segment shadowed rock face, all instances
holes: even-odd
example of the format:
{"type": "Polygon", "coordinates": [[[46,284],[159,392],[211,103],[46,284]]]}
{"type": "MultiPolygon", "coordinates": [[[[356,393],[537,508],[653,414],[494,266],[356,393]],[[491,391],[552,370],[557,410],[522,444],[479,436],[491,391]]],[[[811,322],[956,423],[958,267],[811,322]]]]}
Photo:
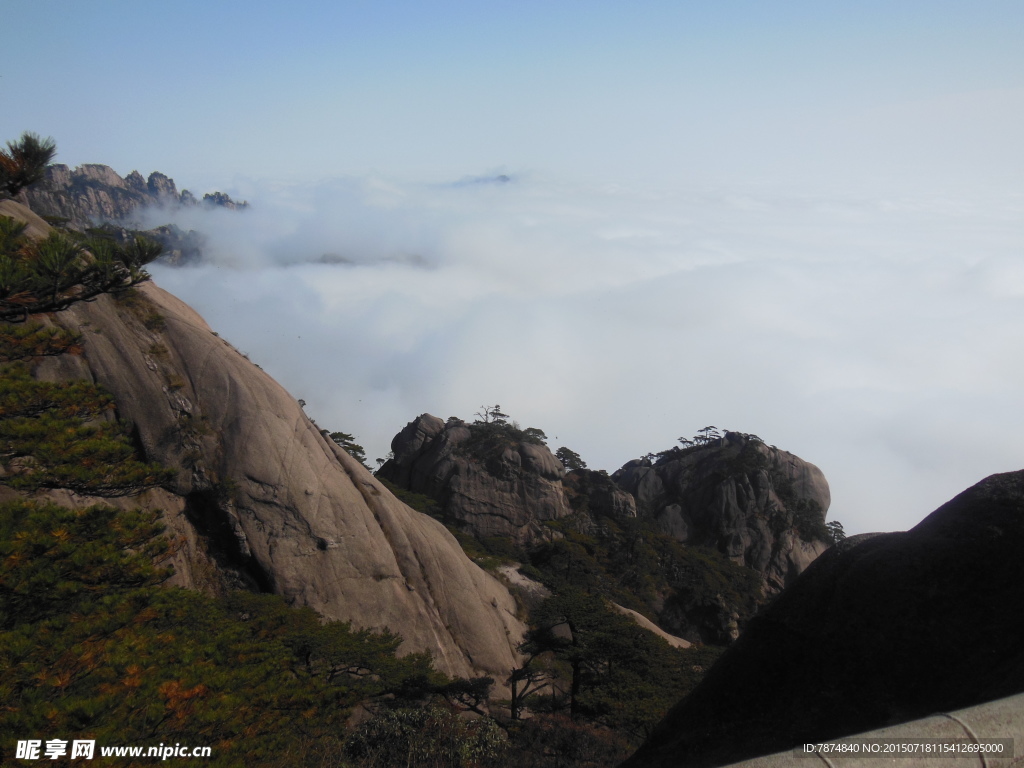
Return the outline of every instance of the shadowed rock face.
{"type": "MultiPolygon", "coordinates": [[[[48,358],[37,365],[36,376],[52,380],[91,379],[114,395],[118,417],[130,420],[145,457],[178,470],[174,487],[133,500],[166,510],[170,532],[181,539],[177,583],[213,589],[241,585],[275,591],[293,602],[310,606],[329,618],[351,621],[356,627],[389,628],[404,637],[403,651],[431,651],[440,670],[459,677],[488,673],[503,680],[516,661],[515,645],[524,632],[507,589],[471,562],[442,525],[400,503],[357,462],[323,435],[288,393],[206,325],[188,306],[149,282],[127,301],[105,296],[50,316],[52,321],[82,334],[83,354],[48,358]]],[[[3,209],[31,222],[33,232],[46,232],[45,222],[9,201],[3,209]]],[[[86,505],[98,500],[64,494],[64,503],[86,505]]]]}
{"type": "Polygon", "coordinates": [[[734,560],[763,574],[769,592],[779,592],[828,547],[822,526],[830,501],[829,487],[819,468],[785,451],[775,449],[739,433],[727,432],[724,437],[709,444],[668,453],[654,463],[648,460],[633,460],[611,476],[619,485],[634,496],[640,514],[653,517],[663,531],[688,544],[715,547],[734,560]]]}
{"type": "Polygon", "coordinates": [[[509,536],[520,542],[528,542],[544,535],[543,521],[561,518],[570,513],[561,484],[565,472],[560,461],[544,445],[522,442],[506,446],[494,455],[485,456],[460,450],[471,438],[471,428],[457,418],[446,422],[429,414],[423,414],[407,425],[392,441],[393,457],[377,473],[385,479],[413,492],[426,494],[440,501],[446,515],[464,524],[479,536],[509,536]]]}
{"type": "Polygon", "coordinates": [[[634,766],[718,765],[811,742],[817,742],[959,708],[1024,691],[1024,475],[1024,471],[991,476],[945,504],[909,532],[853,536],[823,555],[757,619],[715,666],[701,685],[669,714],[645,746],[625,765],[634,766]]]}

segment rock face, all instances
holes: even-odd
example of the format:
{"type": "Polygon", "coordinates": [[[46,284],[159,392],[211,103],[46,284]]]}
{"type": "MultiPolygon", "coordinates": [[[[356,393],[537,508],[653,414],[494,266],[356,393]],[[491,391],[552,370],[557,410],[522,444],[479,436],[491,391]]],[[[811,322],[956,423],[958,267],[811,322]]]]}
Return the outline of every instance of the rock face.
{"type": "MultiPolygon", "coordinates": [[[[81,231],[96,224],[125,221],[138,208],[150,206],[171,207],[200,204],[187,189],[179,193],[173,180],[156,171],[146,179],[136,170],[123,179],[107,165],[86,164],[72,170],[67,165],[57,164],[48,167],[44,180],[24,190],[28,205],[37,215],[68,218],[67,227],[81,231]]],[[[236,209],[247,207],[245,202],[237,203],[224,193],[216,192],[204,196],[203,203],[236,209]]]]}
{"type": "Polygon", "coordinates": [[[455,418],[446,422],[429,414],[423,414],[407,425],[392,441],[393,456],[378,472],[379,476],[406,489],[431,496],[441,502],[445,515],[464,524],[478,536],[509,536],[522,544],[547,535],[542,522],[563,517],[571,512],[563,494],[561,481],[565,473],[561,463],[544,445],[525,441],[518,441],[480,452],[467,450],[473,438],[472,427],[455,418]]]}
{"type": "Polygon", "coordinates": [[[438,502],[443,517],[479,538],[508,537],[528,548],[561,536],[544,523],[571,515],[574,530],[599,539],[609,530],[606,521],[637,518],[686,545],[716,550],[747,570],[723,571],[711,561],[691,562],[646,604],[664,630],[693,642],[729,643],[737,637],[757,604],[782,590],[831,544],[831,535],[824,522],[830,499],[827,482],[817,467],[748,435],[732,432],[701,445],[667,451],[657,457],[633,461],[612,475],[583,467],[567,472],[545,446],[509,438],[528,429],[504,433],[504,442],[484,439],[489,425],[423,415],[408,424],[392,442],[393,456],[377,474],[402,489],[426,495],[438,502]]]}
{"type": "Polygon", "coordinates": [[[965,707],[1024,691],[1024,557],[1024,471],[991,476],[936,510],[909,532],[853,536],[823,555],[758,618],[691,695],[674,709],[627,766],[719,765],[809,742],[821,741],[965,707]]]}
{"type": "MultiPolygon", "coordinates": [[[[731,431],[708,444],[664,452],[656,461],[638,458],[611,475],[580,468],[567,473],[546,446],[527,442],[506,445],[502,451],[482,450],[472,431],[480,427],[452,418],[446,422],[426,413],[408,424],[392,441],[393,456],[377,474],[406,490],[428,495],[439,502],[444,513],[479,537],[510,536],[523,545],[551,536],[544,523],[577,512],[595,519],[603,516],[622,518],[641,516],[655,521],[660,529],[685,544],[713,548],[764,576],[766,593],[777,594],[832,543],[824,521],[830,501],[829,487],[820,469],[787,452],[766,445],[756,438],[731,431]]],[[[675,633],[686,634],[688,622],[668,605],[660,613],[675,633]]],[[[737,617],[717,617],[712,623],[727,625],[737,617]]]]}
{"type": "MultiPolygon", "coordinates": [[[[50,321],[82,334],[82,354],[48,358],[38,363],[35,376],[51,380],[92,379],[114,394],[118,416],[131,422],[145,458],[177,470],[174,487],[126,501],[165,509],[171,534],[179,538],[178,584],[212,589],[241,585],[277,592],[290,601],[311,606],[328,618],[351,621],[357,627],[388,628],[402,635],[404,651],[431,651],[438,669],[458,677],[491,674],[502,681],[517,660],[515,648],[525,627],[515,618],[515,603],[503,585],[473,564],[442,525],[400,503],[359,464],[320,432],[286,391],[217,335],[186,305],[149,282],[125,300],[106,296],[50,316],[50,321]]],[[[30,222],[32,232],[45,233],[47,224],[20,206],[6,201],[4,210],[30,222]]],[[[48,495],[74,505],[96,501],[60,491],[48,495]]]]}
{"type": "Polygon", "coordinates": [[[637,517],[637,507],[635,498],[619,486],[605,473],[583,468],[572,470],[566,474],[563,483],[570,505],[576,508],[584,508],[593,516],[605,516],[618,519],[637,517]]]}
{"type": "Polygon", "coordinates": [[[635,498],[639,514],[654,518],[662,530],[684,543],[717,548],[735,561],[763,574],[769,592],[777,592],[784,588],[830,545],[824,521],[830,502],[829,486],[818,467],[742,433],[726,432],[725,436],[706,445],[665,452],[655,463],[648,459],[631,461],[611,477],[635,498]]]}

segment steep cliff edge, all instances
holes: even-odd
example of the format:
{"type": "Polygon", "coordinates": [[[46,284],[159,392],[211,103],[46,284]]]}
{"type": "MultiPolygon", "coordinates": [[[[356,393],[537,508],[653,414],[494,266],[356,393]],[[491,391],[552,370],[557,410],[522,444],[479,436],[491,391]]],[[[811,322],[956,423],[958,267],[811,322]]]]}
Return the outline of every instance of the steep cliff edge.
{"type": "Polygon", "coordinates": [[[752,621],[744,635],[719,661],[697,689],[673,709],[628,766],[719,765],[812,742],[818,742],[960,708],[1024,691],[1024,574],[1024,470],[989,477],[945,504],[908,532],[852,536],[822,556],[760,616],[752,621]]]}
{"type": "MultiPolygon", "coordinates": [[[[49,316],[48,321],[82,334],[80,355],[66,354],[37,361],[33,375],[43,380],[94,380],[114,395],[118,417],[129,420],[145,458],[176,470],[173,486],[126,502],[161,506],[166,512],[172,532],[180,536],[179,583],[207,587],[243,583],[275,591],[292,601],[312,607],[328,618],[347,620],[359,627],[388,628],[404,637],[403,650],[432,652],[438,669],[458,677],[490,673],[501,680],[516,663],[515,645],[524,631],[507,590],[469,560],[443,526],[401,504],[360,465],[326,438],[278,384],[211,331],[195,311],[149,282],[120,298],[105,296],[49,316]]],[[[29,222],[32,234],[47,232],[45,221],[9,200],[0,212],[29,222]]],[[[95,500],[52,490],[44,494],[79,506],[95,500]]]]}

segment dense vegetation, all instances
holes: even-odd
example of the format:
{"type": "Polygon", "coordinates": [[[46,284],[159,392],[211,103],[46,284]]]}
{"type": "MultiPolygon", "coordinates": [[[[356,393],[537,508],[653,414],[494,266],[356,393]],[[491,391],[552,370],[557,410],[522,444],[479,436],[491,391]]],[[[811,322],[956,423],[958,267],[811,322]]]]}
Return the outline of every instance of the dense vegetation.
{"type": "Polygon", "coordinates": [[[531,631],[522,647],[526,662],[505,681],[511,688],[510,753],[519,763],[540,766],[575,765],[569,754],[595,765],[615,765],[640,743],[670,707],[692,689],[723,650],[722,646],[702,645],[677,650],[611,607],[611,601],[653,616],[651,604],[661,594],[672,594],[673,584],[688,601],[706,603],[720,610],[718,597],[724,593],[751,611],[760,578],[714,551],[685,547],[638,520],[601,517],[599,527],[588,526],[589,516],[580,514],[552,523],[553,540],[523,549],[504,537],[477,538],[443,517],[437,501],[384,482],[406,504],[446,523],[468,555],[479,564],[492,569],[508,562],[520,562],[520,570],[545,585],[552,593],[546,600],[519,593],[531,631]],[[528,710],[532,719],[518,721],[528,710]]]}
{"type": "Polygon", "coordinates": [[[213,765],[261,764],[288,751],[297,740],[338,741],[349,709],[362,700],[401,690],[421,692],[435,682],[425,655],[394,656],[400,637],[354,630],[340,622],[323,623],[312,610],[289,608],[276,596],[239,593],[220,599],[160,585],[169,573],[153,561],[168,552],[155,513],[98,507],[82,510],[18,501],[0,505],[0,669],[0,733],[92,738],[104,744],[171,742],[215,747],[213,765]]]}
{"type": "Polygon", "coordinates": [[[594,593],[575,588],[563,588],[537,605],[530,615],[531,630],[522,649],[527,654],[526,673],[546,654],[550,684],[546,697],[539,688],[531,697],[524,686],[521,701],[513,701],[514,709],[527,702],[536,711],[567,709],[573,719],[616,729],[638,745],[673,704],[690,691],[721,652],[720,648],[704,646],[687,649],[672,648],[667,642],[641,627],[631,618],[612,609],[606,599],[594,593]]]}
{"type": "Polygon", "coordinates": [[[91,299],[101,294],[121,292],[150,278],[143,267],[160,255],[161,246],[138,235],[125,245],[105,238],[83,240],[69,233],[51,231],[42,241],[25,237],[26,225],[9,217],[0,217],[0,320],[23,320],[32,314],[62,310],[77,302],[91,299]]]}
{"type": "Polygon", "coordinates": [[[733,612],[748,618],[756,608],[761,582],[759,575],[747,568],[737,565],[717,551],[702,547],[684,546],[670,536],[660,532],[648,521],[641,518],[598,517],[596,526],[578,515],[548,524],[563,535],[548,542],[541,543],[527,552],[528,562],[544,582],[558,591],[569,587],[591,591],[645,614],[653,615],[652,606],[667,600],[692,615],[702,612],[733,612]]]}

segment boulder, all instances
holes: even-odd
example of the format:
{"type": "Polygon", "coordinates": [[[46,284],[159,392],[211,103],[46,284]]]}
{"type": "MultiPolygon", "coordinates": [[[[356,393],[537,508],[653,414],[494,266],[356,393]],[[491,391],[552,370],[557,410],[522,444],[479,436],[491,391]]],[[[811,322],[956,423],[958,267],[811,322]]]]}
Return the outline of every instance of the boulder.
{"type": "Polygon", "coordinates": [[[431,496],[441,504],[443,514],[480,537],[506,536],[526,544],[549,534],[542,523],[563,517],[571,512],[563,493],[562,480],[565,473],[561,463],[545,445],[523,440],[492,444],[482,448],[473,444],[473,427],[455,418],[445,421],[424,413],[408,424],[392,441],[393,457],[379,469],[378,475],[402,488],[431,496]]]}
{"type": "Polygon", "coordinates": [[[723,437],[700,446],[665,452],[656,462],[634,459],[611,476],[621,487],[635,497],[639,514],[656,520],[661,530],[683,543],[717,548],[736,562],[763,574],[769,594],[777,593],[793,581],[831,542],[823,522],[830,503],[829,487],[820,469],[792,454],[764,444],[759,438],[729,431],[723,437]]]}

